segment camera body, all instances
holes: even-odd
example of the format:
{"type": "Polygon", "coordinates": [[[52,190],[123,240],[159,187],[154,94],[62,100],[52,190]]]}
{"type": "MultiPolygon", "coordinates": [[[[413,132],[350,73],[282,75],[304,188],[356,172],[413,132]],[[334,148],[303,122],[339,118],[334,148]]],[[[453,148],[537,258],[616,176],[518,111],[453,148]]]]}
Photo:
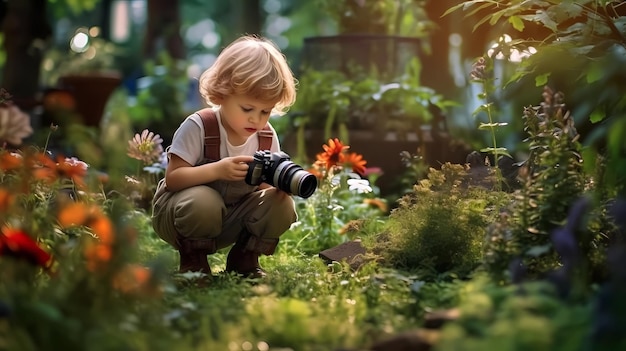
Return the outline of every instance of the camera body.
{"type": "Polygon", "coordinates": [[[262,151],[257,151],[254,155],[254,160],[248,164],[249,168],[245,178],[246,183],[250,185],[258,185],[264,182],[290,194],[296,195],[304,198],[308,198],[313,194],[317,187],[317,178],[311,173],[306,171],[300,166],[292,162],[289,155],[284,152],[272,152],[267,149],[262,151]]]}

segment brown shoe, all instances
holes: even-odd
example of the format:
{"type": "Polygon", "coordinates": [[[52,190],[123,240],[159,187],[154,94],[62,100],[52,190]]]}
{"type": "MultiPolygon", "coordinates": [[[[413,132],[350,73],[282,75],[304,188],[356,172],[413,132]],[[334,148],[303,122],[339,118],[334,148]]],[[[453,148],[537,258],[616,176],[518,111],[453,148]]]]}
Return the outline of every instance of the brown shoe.
{"type": "Polygon", "coordinates": [[[179,247],[180,264],[179,271],[180,273],[191,272],[201,272],[211,277],[211,270],[206,256],[216,252],[215,243],[214,239],[201,239],[199,240],[183,239],[179,241],[180,249],[179,247]]]}
{"type": "Polygon", "coordinates": [[[207,255],[202,252],[190,252],[186,253],[182,251],[179,251],[180,260],[179,273],[194,272],[200,272],[211,276],[211,270],[207,259],[207,255]]]}
{"type": "Polygon", "coordinates": [[[258,260],[259,258],[259,253],[246,250],[243,245],[235,244],[231,249],[227,257],[226,272],[234,272],[246,278],[256,279],[264,278],[268,275],[261,267],[258,260]]]}

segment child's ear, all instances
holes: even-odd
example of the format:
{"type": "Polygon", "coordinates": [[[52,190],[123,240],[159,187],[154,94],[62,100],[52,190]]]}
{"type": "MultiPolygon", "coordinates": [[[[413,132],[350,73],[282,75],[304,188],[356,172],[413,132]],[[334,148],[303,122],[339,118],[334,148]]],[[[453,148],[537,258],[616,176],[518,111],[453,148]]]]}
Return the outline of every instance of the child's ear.
{"type": "Polygon", "coordinates": [[[220,95],[219,95],[212,97],[212,102],[216,105],[223,105],[224,100],[225,100],[224,96],[220,95]]]}

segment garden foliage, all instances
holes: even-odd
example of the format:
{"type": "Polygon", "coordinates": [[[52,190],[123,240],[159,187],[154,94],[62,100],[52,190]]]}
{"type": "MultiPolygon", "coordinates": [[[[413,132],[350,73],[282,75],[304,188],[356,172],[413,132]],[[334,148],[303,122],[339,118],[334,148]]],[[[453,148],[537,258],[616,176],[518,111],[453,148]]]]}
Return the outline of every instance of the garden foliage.
{"type": "Polygon", "coordinates": [[[509,223],[493,226],[489,233],[486,264],[493,271],[504,271],[513,258],[521,257],[528,268],[537,274],[553,268],[558,264],[558,259],[551,248],[549,233],[564,221],[571,203],[581,195],[585,189],[585,182],[579,137],[570,114],[565,107],[562,93],[556,93],[546,87],[543,94],[544,99],[539,106],[526,108],[523,115],[524,121],[524,128],[528,135],[525,141],[528,145],[529,155],[520,172],[523,187],[514,193],[515,198],[508,210],[503,210],[500,219],[509,223]]]}
{"type": "MultiPolygon", "coordinates": [[[[502,18],[518,31],[531,22],[545,26],[550,31],[535,54],[521,64],[521,71],[513,80],[532,77],[543,90],[541,104],[524,108],[523,117],[527,158],[520,169],[519,188],[509,193],[468,182],[466,165],[447,164],[425,171],[419,157],[412,159],[413,187],[390,212],[378,197],[375,171],[366,167],[366,161],[342,139],[330,139],[309,170],[320,178],[318,191],[307,200],[297,199],[299,220],[282,238],[277,254],[261,260],[270,274],[265,281],[250,281],[221,271],[208,287],[198,286],[193,274],[176,274],[176,251],[159,239],[151,228],[146,196],[163,173],[161,137],[147,130],[132,137],[125,155],[138,161],[136,174],[112,180],[83,161],[31,145],[18,145],[30,131],[21,128],[22,135],[7,133],[12,119],[4,118],[0,131],[0,344],[0,350],[304,350],[371,349],[373,343],[397,333],[422,327],[428,312],[442,308],[458,308],[460,318],[445,323],[433,350],[616,350],[625,349],[626,321],[626,224],[624,134],[624,24],[621,1],[492,1],[472,0],[450,9],[469,9],[473,15],[487,9],[491,13],[477,22],[496,24],[502,18]],[[322,249],[359,238],[372,254],[357,270],[342,262],[325,263],[316,256],[322,249]],[[550,86],[563,67],[578,74],[568,92],[550,86]],[[581,127],[592,121],[592,132],[581,127]]],[[[378,90],[352,84],[324,94],[343,110],[350,101],[348,90],[370,96],[378,90]]],[[[226,251],[208,257],[217,273],[225,266],[226,251]]],[[[513,40],[510,46],[528,46],[529,41],[513,40]]],[[[388,102],[402,98],[390,93],[388,102]]]]}
{"type": "Polygon", "coordinates": [[[422,270],[435,275],[446,273],[466,277],[480,265],[483,259],[484,241],[486,228],[497,214],[497,210],[508,198],[506,193],[475,186],[467,186],[466,169],[463,165],[446,163],[438,170],[431,168],[426,178],[419,181],[414,187],[412,192],[400,199],[398,208],[394,209],[389,217],[385,230],[375,241],[373,250],[379,252],[384,262],[394,267],[407,270],[422,270]]]}

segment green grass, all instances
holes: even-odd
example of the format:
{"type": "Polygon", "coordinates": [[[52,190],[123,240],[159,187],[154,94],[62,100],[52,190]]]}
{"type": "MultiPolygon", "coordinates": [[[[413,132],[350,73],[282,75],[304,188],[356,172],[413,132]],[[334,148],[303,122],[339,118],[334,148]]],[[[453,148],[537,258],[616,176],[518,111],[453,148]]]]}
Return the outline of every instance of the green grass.
{"type": "MultiPolygon", "coordinates": [[[[153,265],[157,262],[166,269],[168,284],[155,317],[161,316],[168,321],[168,332],[158,337],[173,340],[180,339],[176,349],[213,350],[243,350],[247,342],[260,351],[267,344],[271,349],[312,350],[330,350],[344,348],[364,348],[381,338],[396,332],[419,327],[425,310],[438,308],[453,300],[454,293],[447,299],[441,297],[439,289],[418,288],[419,277],[382,267],[372,261],[355,271],[339,263],[328,265],[316,255],[302,253],[292,247],[280,248],[275,255],[261,257],[260,262],[269,274],[263,281],[246,280],[224,272],[227,248],[208,257],[215,279],[208,285],[198,285],[176,272],[178,259],[176,251],[157,237],[148,225],[149,221],[140,214],[142,228],[139,243],[139,257],[145,264],[153,265]]],[[[154,324],[148,328],[159,329],[154,324]]]]}

